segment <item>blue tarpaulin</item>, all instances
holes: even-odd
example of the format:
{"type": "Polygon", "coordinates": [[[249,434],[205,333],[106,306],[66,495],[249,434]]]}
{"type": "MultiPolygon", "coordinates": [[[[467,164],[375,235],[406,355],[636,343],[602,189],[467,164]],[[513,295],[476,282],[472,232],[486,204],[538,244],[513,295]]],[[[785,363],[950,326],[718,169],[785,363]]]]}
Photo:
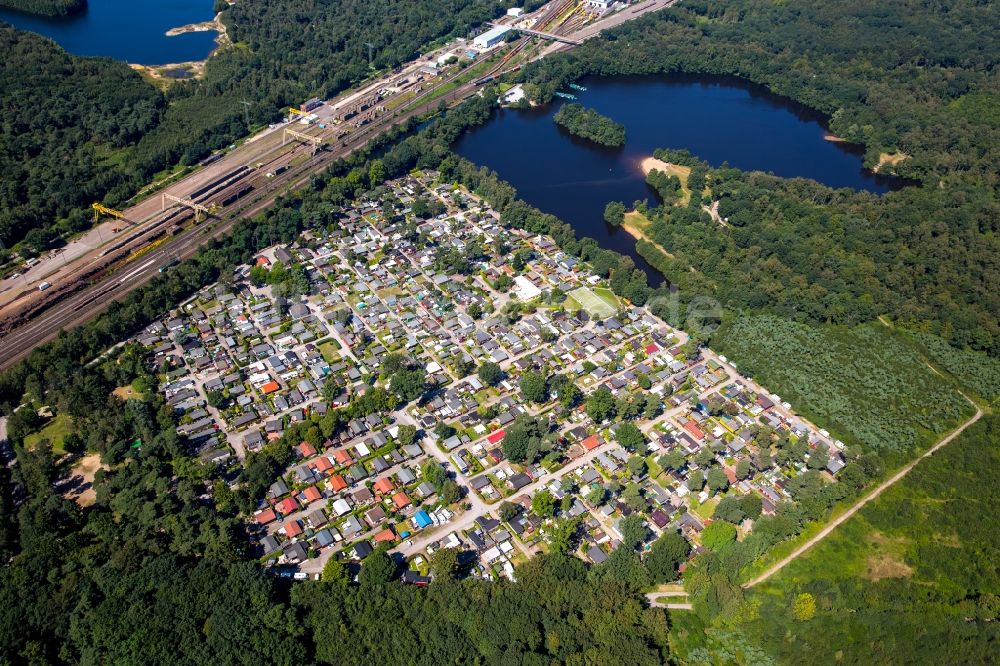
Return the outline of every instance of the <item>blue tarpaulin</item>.
{"type": "Polygon", "coordinates": [[[432,521],[426,511],[418,511],[414,516],[413,520],[416,525],[421,528],[424,528],[432,524],[432,521]]]}

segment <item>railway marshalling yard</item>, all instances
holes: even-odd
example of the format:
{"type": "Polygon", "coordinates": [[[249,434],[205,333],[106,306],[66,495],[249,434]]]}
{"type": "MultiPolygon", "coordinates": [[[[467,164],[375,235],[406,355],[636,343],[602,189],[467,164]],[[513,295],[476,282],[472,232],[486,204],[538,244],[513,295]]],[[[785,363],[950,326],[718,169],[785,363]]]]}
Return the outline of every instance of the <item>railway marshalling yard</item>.
{"type": "MultiPolygon", "coordinates": [[[[483,50],[476,62],[466,67],[451,66],[429,74],[426,68],[440,57],[465,45],[464,39],[424,55],[396,71],[346,92],[312,110],[312,122],[304,126],[296,114],[264,130],[176,182],[150,192],[147,197],[121,212],[124,218],[104,222],[39,261],[30,270],[0,282],[0,368],[6,368],[27,355],[34,347],[55,337],[60,330],[84,323],[102,311],[110,302],[149,282],[166,264],[191,257],[207,240],[225,235],[237,220],[266,210],[279,195],[306,184],[312,175],[364,146],[374,137],[409,119],[435,111],[441,104],[452,106],[479,92],[481,80],[511,71],[526,62],[574,46],[566,42],[540,42],[538,38],[527,36],[483,50]],[[353,118],[337,122],[344,110],[374,97],[378,105],[353,118]],[[204,220],[196,224],[194,209],[177,203],[177,198],[202,207],[204,220]],[[413,96],[391,109],[392,95],[413,96]],[[314,151],[313,136],[324,148],[314,151]]],[[[669,6],[677,0],[649,0],[602,18],[584,17],[571,0],[554,0],[531,14],[507,21],[581,41],[633,18],[669,6]]]]}

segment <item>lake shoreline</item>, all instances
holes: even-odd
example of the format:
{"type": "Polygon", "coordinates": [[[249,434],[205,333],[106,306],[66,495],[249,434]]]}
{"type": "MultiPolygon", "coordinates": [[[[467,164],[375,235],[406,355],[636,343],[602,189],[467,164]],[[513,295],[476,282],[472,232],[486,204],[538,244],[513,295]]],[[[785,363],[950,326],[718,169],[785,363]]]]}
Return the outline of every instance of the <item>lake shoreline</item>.
{"type": "Polygon", "coordinates": [[[0,6],[0,20],[19,30],[34,33],[52,40],[73,56],[110,58],[127,64],[137,63],[152,67],[205,60],[228,42],[224,30],[210,0],[154,0],[136,5],[124,0],[89,0],[87,10],[63,17],[49,17],[27,14],[0,6]]]}
{"type": "Polygon", "coordinates": [[[579,94],[580,102],[626,127],[626,146],[614,150],[576,140],[551,120],[562,101],[537,108],[521,110],[501,109],[482,125],[462,134],[452,146],[455,153],[495,172],[517,189],[519,197],[542,211],[553,214],[571,225],[579,236],[595,238],[601,246],[631,257],[654,285],[663,277],[636,249],[636,236],[620,226],[609,226],[602,215],[608,201],[618,201],[633,210],[635,201],[658,202],[658,192],[646,182],[646,175],[653,166],[681,180],[683,197],[703,197],[705,193],[684,191],[685,175],[678,166],[649,160],[657,149],[686,150],[714,168],[728,167],[773,174],[786,178],[810,178],[832,189],[846,188],[881,195],[899,183],[863,172],[863,155],[854,145],[824,141],[829,129],[818,115],[745,82],[715,77],[653,76],[585,77],[578,82],[589,90],[579,94]],[[506,150],[501,147],[516,145],[518,150],[506,150]]]}
{"type": "Polygon", "coordinates": [[[224,27],[218,21],[218,15],[214,19],[202,22],[194,23],[172,28],[165,32],[166,36],[171,37],[193,32],[205,32],[209,31],[224,32],[224,27]]]}
{"type": "Polygon", "coordinates": [[[216,54],[221,49],[231,44],[225,26],[221,21],[221,12],[211,20],[200,22],[172,28],[164,33],[167,37],[172,37],[195,32],[216,31],[215,46],[204,59],[184,62],[153,65],[131,64],[131,68],[149,77],[157,85],[164,88],[178,81],[204,78],[208,60],[216,54]],[[189,72],[191,76],[171,76],[171,72],[176,72],[181,70],[189,72]]]}
{"type": "Polygon", "coordinates": [[[640,169],[644,176],[648,176],[653,170],[657,170],[667,172],[669,168],[669,164],[655,157],[649,156],[650,157],[643,158],[640,163],[640,169]]]}

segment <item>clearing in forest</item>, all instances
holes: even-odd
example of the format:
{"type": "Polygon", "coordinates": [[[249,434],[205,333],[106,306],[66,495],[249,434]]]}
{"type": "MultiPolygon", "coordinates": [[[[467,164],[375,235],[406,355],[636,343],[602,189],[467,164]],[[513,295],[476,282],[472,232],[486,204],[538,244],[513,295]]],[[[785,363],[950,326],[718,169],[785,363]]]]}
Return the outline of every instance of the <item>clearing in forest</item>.
{"type": "Polygon", "coordinates": [[[99,454],[90,454],[81,458],[72,469],[69,476],[66,480],[63,492],[67,498],[76,502],[79,506],[84,507],[92,505],[96,499],[96,493],[92,486],[97,470],[102,468],[99,454]]]}

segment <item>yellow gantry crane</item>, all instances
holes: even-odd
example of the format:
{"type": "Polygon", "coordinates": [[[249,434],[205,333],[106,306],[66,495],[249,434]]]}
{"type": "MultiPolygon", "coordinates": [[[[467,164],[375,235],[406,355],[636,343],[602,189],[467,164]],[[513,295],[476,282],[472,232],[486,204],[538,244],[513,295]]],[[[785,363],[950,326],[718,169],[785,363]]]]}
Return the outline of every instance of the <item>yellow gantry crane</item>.
{"type": "Polygon", "coordinates": [[[107,215],[131,223],[122,212],[105,206],[98,202],[94,202],[91,207],[94,211],[94,219],[95,223],[98,222],[101,214],[107,215]]]}
{"type": "Polygon", "coordinates": [[[306,112],[304,112],[299,109],[293,107],[289,107],[289,110],[291,114],[300,116],[304,117],[310,115],[306,112]]]}

